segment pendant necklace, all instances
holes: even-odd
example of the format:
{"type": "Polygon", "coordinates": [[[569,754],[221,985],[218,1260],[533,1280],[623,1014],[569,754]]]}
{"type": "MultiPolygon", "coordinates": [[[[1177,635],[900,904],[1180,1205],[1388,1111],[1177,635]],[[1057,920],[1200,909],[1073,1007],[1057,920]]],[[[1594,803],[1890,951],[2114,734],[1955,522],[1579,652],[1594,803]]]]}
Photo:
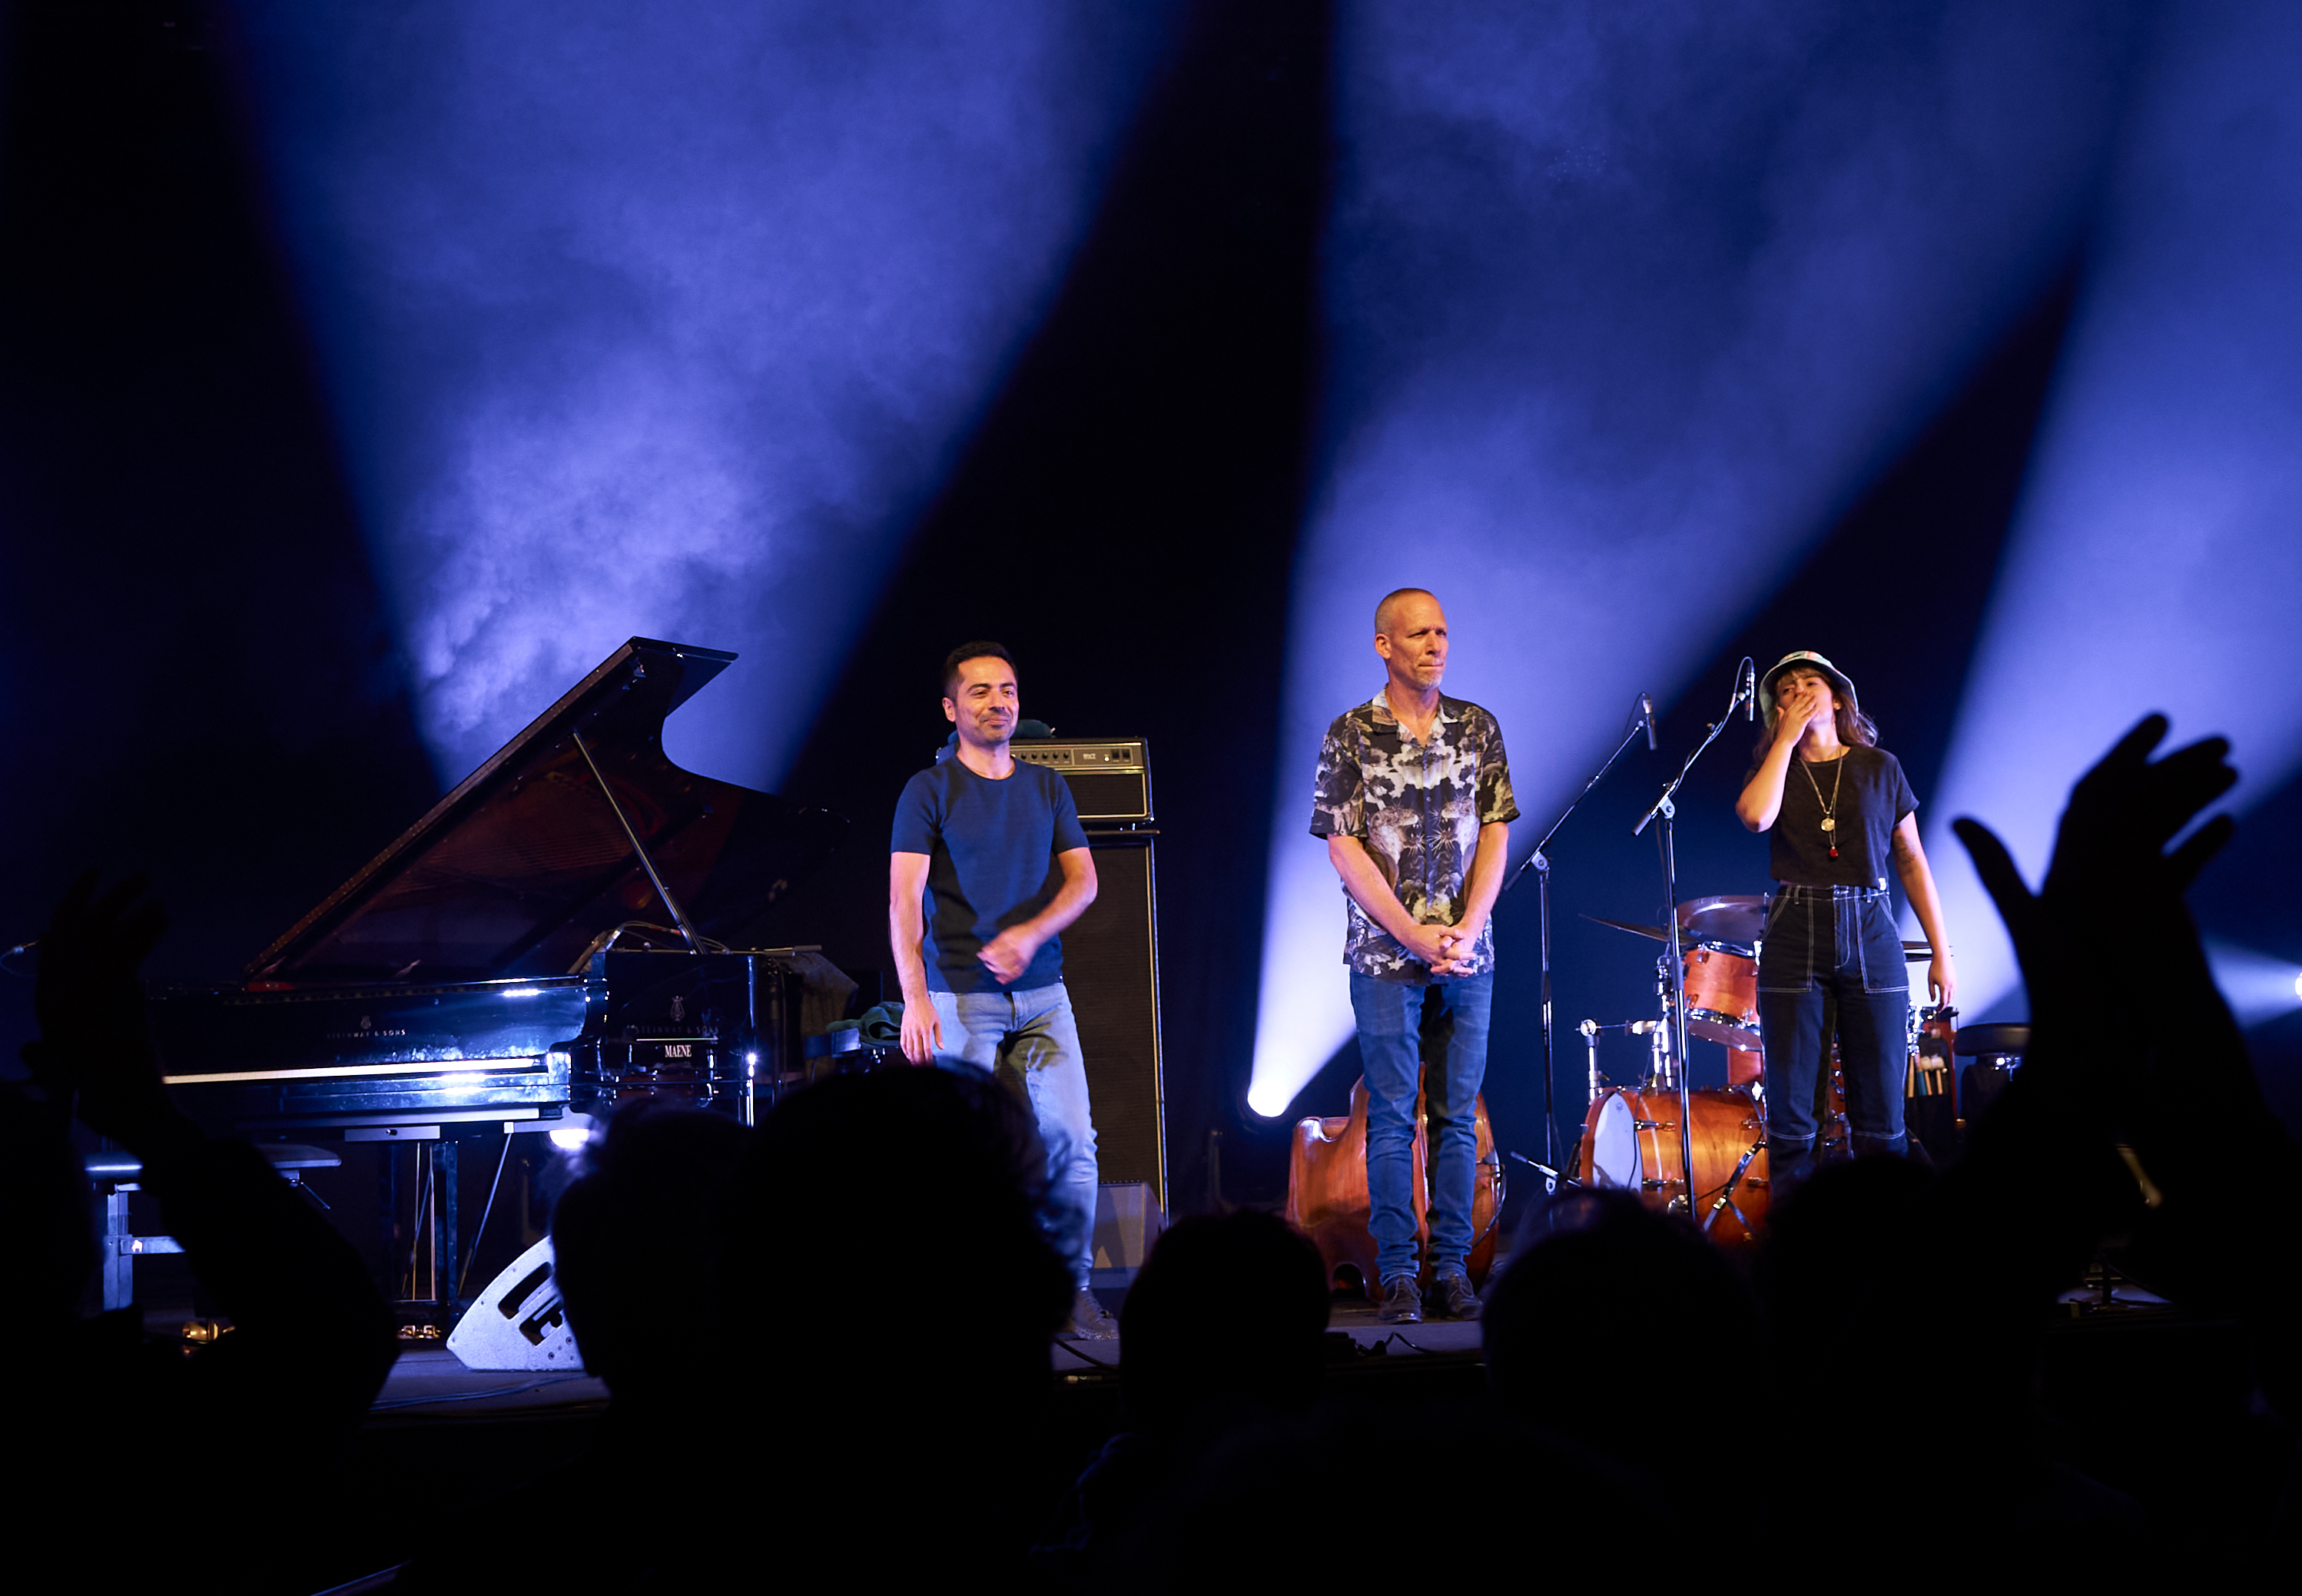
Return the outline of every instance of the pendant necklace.
{"type": "Polygon", "coordinates": [[[1842,754],[1835,763],[1837,767],[1834,778],[1833,794],[1828,801],[1823,800],[1819,784],[1812,776],[1809,762],[1802,759],[1797,761],[1806,775],[1824,811],[1820,826],[1828,844],[1828,858],[1836,859],[1839,855],[1835,838],[1836,825],[1835,811],[1839,794],[1845,755],[1842,754]]]}

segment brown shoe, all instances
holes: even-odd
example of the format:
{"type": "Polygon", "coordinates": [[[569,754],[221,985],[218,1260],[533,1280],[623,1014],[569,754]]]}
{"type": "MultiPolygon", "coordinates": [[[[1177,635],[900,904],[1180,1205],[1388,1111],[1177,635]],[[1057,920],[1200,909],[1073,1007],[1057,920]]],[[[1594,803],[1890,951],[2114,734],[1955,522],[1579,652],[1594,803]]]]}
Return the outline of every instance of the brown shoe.
{"type": "Polygon", "coordinates": [[[1075,1293],[1071,1321],[1059,1333],[1059,1340],[1117,1340],[1120,1333],[1118,1322],[1100,1303],[1090,1288],[1082,1286],[1075,1293]]]}
{"type": "Polygon", "coordinates": [[[1480,1317],[1483,1305],[1466,1273],[1452,1272],[1440,1275],[1437,1281],[1434,1294],[1441,1308],[1446,1316],[1459,1320],[1473,1321],[1480,1317]]]}
{"type": "Polygon", "coordinates": [[[1389,1323],[1418,1323],[1422,1322],[1420,1294],[1416,1279],[1410,1275],[1395,1278],[1384,1286],[1378,1315],[1380,1322],[1389,1323]]]}

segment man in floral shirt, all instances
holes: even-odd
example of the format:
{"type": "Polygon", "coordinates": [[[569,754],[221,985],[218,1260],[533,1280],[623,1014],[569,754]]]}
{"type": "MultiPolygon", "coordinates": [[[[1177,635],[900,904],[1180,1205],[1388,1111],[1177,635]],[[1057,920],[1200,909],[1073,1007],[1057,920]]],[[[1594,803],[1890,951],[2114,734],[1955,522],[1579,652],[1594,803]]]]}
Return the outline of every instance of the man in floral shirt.
{"type": "Polygon", "coordinates": [[[1418,1086],[1425,1086],[1432,1180],[1428,1222],[1439,1310],[1459,1318],[1476,1318],[1480,1305],[1466,1272],[1476,1166],[1474,1102],[1483,1079],[1495,959],[1489,918],[1501,885],[1509,820],[1517,818],[1500,727],[1487,710],[1440,693],[1449,646],[1445,616],[1434,596],[1421,589],[1391,592],[1376,609],[1374,647],[1388,670],[1383,690],[1332,723],[1320,752],[1311,832],[1324,838],[1349,903],[1345,957],[1369,1098],[1367,1164],[1384,1322],[1416,1323],[1421,1318],[1412,1153],[1418,1086]],[[1418,1036],[1426,997],[1436,1001],[1452,1021],[1444,1054],[1423,1083],[1418,1036]]]}

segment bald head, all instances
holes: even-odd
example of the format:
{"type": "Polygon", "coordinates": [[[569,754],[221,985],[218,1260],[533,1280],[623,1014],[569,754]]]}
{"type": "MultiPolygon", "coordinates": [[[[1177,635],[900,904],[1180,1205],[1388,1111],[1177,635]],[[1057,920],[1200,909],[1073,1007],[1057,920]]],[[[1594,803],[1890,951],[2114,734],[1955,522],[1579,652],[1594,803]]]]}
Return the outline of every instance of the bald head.
{"type": "Polygon", "coordinates": [[[1401,610],[1409,600],[1426,600],[1433,608],[1438,608],[1435,596],[1424,589],[1410,587],[1393,591],[1379,601],[1375,613],[1375,630],[1378,634],[1396,635],[1401,610]]]}
{"type": "Polygon", "coordinates": [[[1395,701],[1403,703],[1409,699],[1433,702],[1446,668],[1449,641],[1446,617],[1435,596],[1422,588],[1398,589],[1382,601],[1376,613],[1375,651],[1385,662],[1395,701]]]}

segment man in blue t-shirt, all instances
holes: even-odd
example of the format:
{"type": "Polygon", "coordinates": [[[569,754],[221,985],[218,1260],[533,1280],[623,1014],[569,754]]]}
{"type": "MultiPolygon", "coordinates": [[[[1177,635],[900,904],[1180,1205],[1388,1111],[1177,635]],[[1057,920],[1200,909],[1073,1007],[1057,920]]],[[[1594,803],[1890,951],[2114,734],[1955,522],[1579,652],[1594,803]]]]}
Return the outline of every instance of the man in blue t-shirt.
{"type": "Polygon", "coordinates": [[[1012,660],[996,643],[977,642],[953,651],[945,664],[943,710],[958,729],[954,755],[912,777],[897,804],[891,844],[890,929],[903,1004],[902,1049],[912,1063],[993,1072],[1004,1066],[1019,1077],[1047,1151],[1050,1186],[1063,1214],[1058,1243],[1072,1270],[1077,1291],[1071,1335],[1098,1339],[1115,1337],[1118,1327],[1088,1287],[1098,1171],[1088,1086],[1073,1013],[1062,978],[1061,932],[1079,918],[1096,895],[1096,868],[1068,786],[1053,770],[1014,760],[1010,746],[1020,712],[1012,660]]]}

